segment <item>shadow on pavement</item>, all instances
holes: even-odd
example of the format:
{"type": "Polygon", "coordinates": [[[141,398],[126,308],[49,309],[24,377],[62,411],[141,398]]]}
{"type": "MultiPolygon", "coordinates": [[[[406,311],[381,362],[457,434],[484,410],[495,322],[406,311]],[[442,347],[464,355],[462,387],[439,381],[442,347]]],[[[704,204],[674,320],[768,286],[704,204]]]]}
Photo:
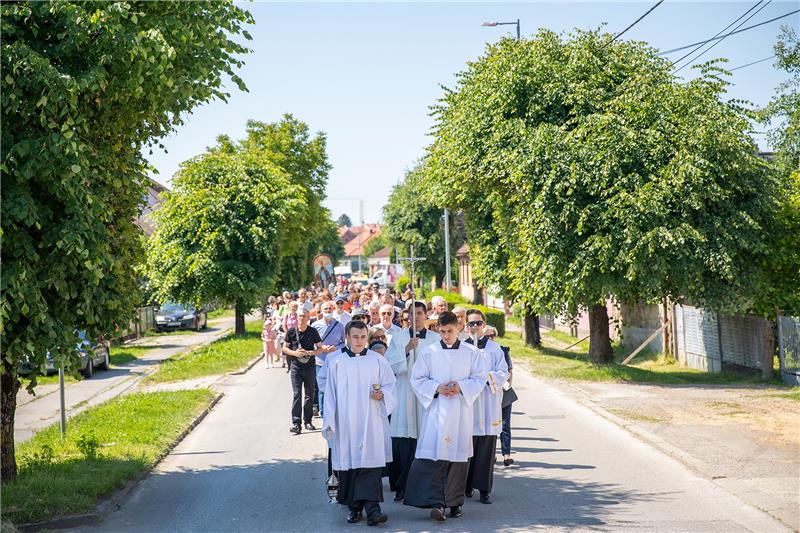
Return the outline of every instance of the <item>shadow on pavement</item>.
{"type": "MultiPolygon", "coordinates": [[[[326,470],[325,460],[287,460],[253,465],[216,466],[199,470],[186,469],[153,474],[146,479],[123,506],[92,531],[348,531],[355,527],[345,524],[346,508],[328,503],[325,484],[326,470]]],[[[659,494],[642,494],[610,484],[535,477],[534,473],[520,475],[525,468],[564,469],[593,469],[592,465],[569,465],[519,461],[514,471],[495,470],[494,505],[484,506],[474,498],[466,501],[464,518],[435,524],[429,519],[427,511],[410,507],[394,502],[385,482],[383,509],[391,518],[382,530],[478,531],[520,529],[551,523],[563,528],[603,526],[606,518],[622,505],[659,498],[659,494]]],[[[223,462],[227,457],[222,453],[216,457],[223,462]]]]}

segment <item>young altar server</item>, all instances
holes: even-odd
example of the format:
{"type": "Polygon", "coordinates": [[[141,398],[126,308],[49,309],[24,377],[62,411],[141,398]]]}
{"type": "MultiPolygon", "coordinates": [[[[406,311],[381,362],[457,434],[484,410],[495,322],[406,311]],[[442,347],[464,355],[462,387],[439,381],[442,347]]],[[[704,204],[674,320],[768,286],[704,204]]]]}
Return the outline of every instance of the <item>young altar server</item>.
{"type": "Polygon", "coordinates": [[[398,406],[391,418],[390,424],[393,461],[388,466],[390,490],[395,491],[395,502],[403,499],[409,470],[414,459],[422,413],[422,408],[411,387],[410,373],[419,355],[426,347],[438,343],[441,339],[440,335],[424,328],[427,308],[424,302],[414,301],[414,319],[415,335],[411,334],[411,328],[398,331],[393,334],[385,356],[397,378],[396,391],[398,406]]]}
{"type": "Polygon", "coordinates": [[[424,409],[415,458],[410,470],[406,487],[404,504],[431,510],[430,516],[438,521],[444,521],[446,508],[450,507],[450,517],[461,517],[465,493],[469,459],[472,455],[473,404],[485,385],[487,376],[484,363],[477,348],[458,341],[459,328],[457,315],[445,310],[437,319],[442,340],[421,352],[412,370],[411,381],[413,389],[424,409]]]}
{"type": "Polygon", "coordinates": [[[476,488],[480,493],[480,503],[492,504],[491,495],[497,438],[502,428],[502,409],[503,387],[509,376],[508,368],[503,351],[500,345],[484,336],[485,317],[480,310],[471,309],[466,312],[467,327],[470,337],[466,342],[474,346],[476,341],[487,372],[487,381],[473,407],[473,455],[470,461],[466,490],[466,496],[471,497],[476,488]]]}
{"type": "Polygon", "coordinates": [[[383,501],[381,470],[392,459],[388,416],[398,404],[394,393],[395,377],[390,366],[382,356],[366,348],[368,333],[367,324],[353,320],[346,325],[347,346],[335,357],[329,358],[325,380],[324,412],[322,435],[329,443],[333,468],[339,480],[337,502],[348,506],[349,512],[347,522],[352,524],[362,520],[362,513],[366,512],[368,525],[374,526],[387,521],[388,517],[382,512],[379,502],[383,501]]]}

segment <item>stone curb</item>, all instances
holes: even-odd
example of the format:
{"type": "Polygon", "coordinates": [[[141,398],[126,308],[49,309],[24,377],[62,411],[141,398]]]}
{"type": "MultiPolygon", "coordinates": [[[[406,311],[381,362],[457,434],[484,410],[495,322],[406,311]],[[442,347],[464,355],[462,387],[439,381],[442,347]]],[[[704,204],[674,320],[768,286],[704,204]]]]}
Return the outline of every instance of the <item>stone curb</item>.
{"type": "Polygon", "coordinates": [[[45,530],[59,530],[96,525],[109,514],[122,506],[134,489],[141,481],[152,473],[155,469],[174,449],[210,412],[223,397],[225,393],[217,393],[211,402],[190,424],[156,459],[152,467],[148,469],[135,478],[126,483],[124,487],[116,491],[110,496],[98,503],[94,512],[74,515],[69,515],[50,520],[26,524],[16,525],[17,529],[22,532],[33,532],[45,530]]]}
{"type": "Polygon", "coordinates": [[[228,375],[242,375],[248,372],[260,361],[265,358],[263,353],[257,357],[250,362],[244,367],[238,370],[228,373],[228,375]]]}

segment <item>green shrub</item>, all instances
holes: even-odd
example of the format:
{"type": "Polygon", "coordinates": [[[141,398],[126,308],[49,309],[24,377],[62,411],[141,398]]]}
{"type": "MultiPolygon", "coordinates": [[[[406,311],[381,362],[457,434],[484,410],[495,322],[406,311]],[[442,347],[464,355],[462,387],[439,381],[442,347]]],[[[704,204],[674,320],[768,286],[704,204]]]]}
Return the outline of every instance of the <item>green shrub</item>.
{"type": "Polygon", "coordinates": [[[442,296],[448,304],[448,306],[451,310],[455,305],[468,305],[468,300],[462,296],[458,293],[454,292],[449,292],[446,290],[440,289],[431,292],[427,295],[429,300],[436,296],[442,296]]]}
{"type": "Polygon", "coordinates": [[[395,286],[395,290],[401,294],[405,290],[405,286],[411,283],[411,278],[408,276],[402,276],[397,279],[395,286]]]}
{"type": "Polygon", "coordinates": [[[90,431],[88,433],[80,435],[76,441],[76,445],[86,460],[93,460],[97,458],[100,446],[100,442],[95,433],[90,431]]]}

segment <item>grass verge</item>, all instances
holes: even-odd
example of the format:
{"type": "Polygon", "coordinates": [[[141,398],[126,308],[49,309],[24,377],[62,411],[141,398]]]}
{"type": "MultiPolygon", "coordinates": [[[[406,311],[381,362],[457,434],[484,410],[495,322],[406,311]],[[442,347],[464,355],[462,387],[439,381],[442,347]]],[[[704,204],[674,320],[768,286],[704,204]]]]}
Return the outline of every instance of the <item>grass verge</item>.
{"type": "Polygon", "coordinates": [[[233,317],[235,313],[234,309],[219,308],[213,311],[207,313],[207,319],[210,320],[218,319],[222,318],[233,317]]]}
{"type": "MultiPolygon", "coordinates": [[[[708,373],[698,370],[682,367],[674,360],[665,358],[660,354],[645,350],[628,365],[619,364],[629,352],[618,346],[615,347],[614,363],[607,365],[594,365],[588,357],[588,345],[584,347],[580,344],[581,350],[572,349],[568,351],[554,347],[563,345],[563,341],[549,332],[542,334],[542,347],[532,348],[524,344],[516,333],[509,333],[499,339],[500,344],[509,347],[513,359],[527,362],[535,374],[548,378],[589,381],[632,382],[666,384],[713,384],[744,383],[761,384],[765,383],[758,376],[724,371],[720,373],[708,373]]],[[[778,385],[781,383],[776,379],[768,383],[778,385]]]]}
{"type": "Polygon", "coordinates": [[[239,369],[261,353],[263,348],[260,337],[261,325],[260,321],[246,322],[246,333],[242,336],[235,336],[229,335],[210,344],[197,349],[176,358],[166,360],[160,365],[158,370],[147,378],[145,382],[171,382],[185,380],[205,376],[221,374],[239,369]]]}
{"type": "Polygon", "coordinates": [[[66,439],[61,440],[58,423],[47,428],[17,447],[18,478],[2,485],[1,503],[4,517],[17,524],[44,520],[92,510],[100,498],[108,495],[153,466],[155,462],[213,399],[214,395],[208,388],[194,390],[132,394],[114,399],[87,410],[70,420],[66,439]]]}

